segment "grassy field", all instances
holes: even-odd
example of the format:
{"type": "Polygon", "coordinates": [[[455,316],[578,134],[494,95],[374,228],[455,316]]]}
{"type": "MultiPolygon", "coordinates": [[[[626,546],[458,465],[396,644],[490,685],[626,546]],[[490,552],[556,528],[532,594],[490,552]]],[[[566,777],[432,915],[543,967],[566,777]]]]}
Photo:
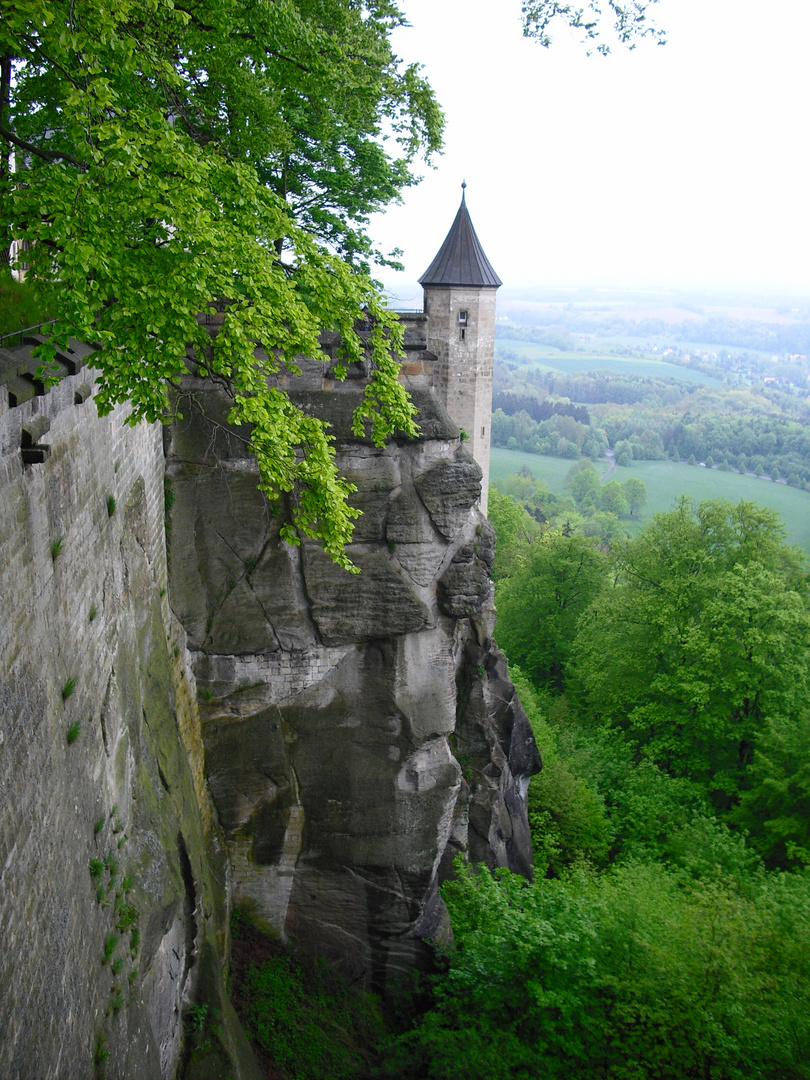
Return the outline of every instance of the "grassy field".
{"type": "MultiPolygon", "coordinates": [[[[745,499],[776,511],[785,527],[788,543],[800,545],[810,558],[810,493],[755,477],[666,461],[636,461],[628,468],[617,468],[612,477],[622,482],[632,476],[638,476],[648,487],[648,503],[638,523],[628,522],[629,531],[634,532],[643,527],[653,514],[667,510],[680,495],[685,495],[697,501],[723,498],[735,503],[745,499]]],[[[515,473],[525,464],[536,478],[545,480],[550,490],[565,494],[564,479],[573,462],[558,458],[536,455],[493,447],[491,453],[491,479],[500,479],[515,473]]],[[[597,462],[597,469],[607,468],[605,462],[597,462]]]]}
{"type": "MultiPolygon", "coordinates": [[[[545,480],[550,490],[556,493],[567,493],[564,484],[565,477],[574,462],[560,458],[504,449],[492,446],[491,451],[490,480],[504,479],[517,473],[521,467],[525,466],[529,468],[535,478],[545,480]]],[[[605,467],[605,463],[597,463],[597,469],[605,467]]]]}
{"type": "Polygon", "coordinates": [[[546,370],[568,375],[590,371],[608,371],[617,374],[641,377],[666,377],[690,383],[715,386],[722,385],[719,380],[704,373],[653,359],[637,359],[629,357],[616,356],[590,351],[563,351],[549,345],[503,338],[497,338],[496,343],[496,356],[500,355],[500,350],[505,349],[519,356],[528,364],[546,370]]]}

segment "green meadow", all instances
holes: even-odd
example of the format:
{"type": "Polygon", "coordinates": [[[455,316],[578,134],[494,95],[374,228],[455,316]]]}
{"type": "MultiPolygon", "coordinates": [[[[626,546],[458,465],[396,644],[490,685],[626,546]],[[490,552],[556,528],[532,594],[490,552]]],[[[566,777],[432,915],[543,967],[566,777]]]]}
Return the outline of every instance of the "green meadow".
{"type": "MultiPolygon", "coordinates": [[[[744,499],[776,511],[785,527],[788,543],[800,545],[810,558],[810,493],[757,477],[667,461],[633,461],[629,467],[616,469],[611,478],[622,482],[632,476],[640,477],[647,486],[648,504],[636,521],[626,523],[631,532],[636,532],[655,514],[669,509],[679,496],[685,495],[698,502],[709,499],[726,499],[734,503],[744,499]]],[[[503,479],[518,472],[521,467],[527,466],[536,479],[544,480],[552,492],[566,494],[565,477],[573,462],[569,460],[492,447],[490,480],[503,479]]],[[[596,462],[597,468],[607,469],[607,462],[596,462]]]]}
{"type": "MultiPolygon", "coordinates": [[[[575,462],[569,460],[550,456],[538,455],[516,450],[511,450],[492,446],[491,450],[490,473],[490,481],[501,480],[517,473],[524,466],[530,469],[534,477],[545,481],[551,491],[562,494],[567,492],[564,485],[565,476],[575,462]]],[[[604,466],[605,462],[597,462],[597,468],[604,466]]]]}
{"type": "Polygon", "coordinates": [[[616,374],[647,378],[664,377],[707,386],[722,386],[720,380],[703,372],[650,358],[638,358],[611,355],[588,350],[576,351],[562,351],[551,345],[501,338],[496,341],[496,358],[504,350],[519,356],[524,362],[540,369],[570,375],[592,371],[608,371],[616,374]]]}

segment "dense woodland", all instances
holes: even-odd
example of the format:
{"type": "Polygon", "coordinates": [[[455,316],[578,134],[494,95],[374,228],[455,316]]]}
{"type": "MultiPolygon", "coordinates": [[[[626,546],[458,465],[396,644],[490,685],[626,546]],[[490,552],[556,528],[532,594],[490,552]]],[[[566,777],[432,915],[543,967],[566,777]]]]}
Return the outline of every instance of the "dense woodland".
{"type": "Polygon", "coordinates": [[[458,878],[444,889],[457,938],[430,1009],[400,1042],[401,1053],[416,1054],[416,1076],[455,1077],[765,1078],[810,1077],[810,754],[808,569],[801,554],[786,546],[774,514],[749,503],[679,503],[632,540],[608,546],[557,518],[539,525],[518,499],[492,490],[489,511],[499,537],[497,572],[498,634],[542,750],[544,768],[528,789],[537,878],[532,886],[508,873],[458,868],[458,878]]]}
{"type": "Polygon", "coordinates": [[[499,324],[493,399],[492,441],[497,446],[578,460],[582,455],[596,461],[611,449],[619,466],[635,460],[675,460],[701,462],[710,467],[768,476],[805,489],[810,481],[810,409],[806,355],[810,338],[810,324],[772,325],[749,319],[709,318],[696,329],[694,323],[668,324],[659,319],[631,320],[603,307],[596,312],[555,308],[547,317],[549,325],[521,325],[508,322],[499,324]],[[515,349],[516,341],[546,346],[550,354],[540,365],[515,349]],[[685,369],[683,379],[655,373],[644,358],[662,360],[685,369]],[[709,351],[676,346],[699,332],[702,341],[727,343],[731,347],[709,351]],[[601,356],[585,355],[583,341],[595,342],[601,356]],[[637,374],[626,362],[631,356],[639,360],[637,374]],[[581,364],[575,363],[576,352],[584,352],[581,364]],[[619,336],[625,345],[609,345],[619,336]],[[620,355],[625,363],[617,367],[614,362],[620,355]],[[555,351],[565,361],[555,362],[555,351]]]}
{"type": "Polygon", "coordinates": [[[806,488],[810,480],[810,405],[805,398],[762,384],[744,386],[702,386],[673,379],[618,375],[602,372],[563,375],[502,360],[497,366],[493,399],[492,439],[494,445],[577,460],[583,455],[597,461],[611,448],[620,466],[634,460],[693,459],[706,465],[780,478],[794,486],[806,488]]]}
{"type": "MultiPolygon", "coordinates": [[[[445,891],[457,938],[433,1005],[406,1040],[425,1076],[446,1077],[777,1078],[810,1077],[810,706],[810,597],[805,556],[787,546],[775,513],[748,503],[679,501],[630,540],[620,521],[643,507],[646,493],[637,477],[621,483],[622,467],[634,460],[677,459],[779,479],[803,488],[810,480],[806,364],[789,357],[669,357],[711,376],[713,384],[600,370],[561,374],[500,347],[493,406],[494,444],[571,459],[566,496],[553,493],[527,469],[491,490],[489,512],[499,538],[496,570],[497,634],[541,747],[544,767],[528,788],[536,878],[530,886],[503,872],[461,870],[445,891]],[[610,451],[619,468],[605,484],[593,462],[610,451]]],[[[560,322],[554,327],[507,328],[508,336],[571,351],[577,346],[560,322]]],[[[739,346],[807,349],[804,340],[744,339],[745,328],[728,326],[713,339],[739,346]]],[[[582,329],[581,316],[571,317],[567,329],[582,329]]],[[[630,332],[620,319],[612,333],[630,332]]]]}

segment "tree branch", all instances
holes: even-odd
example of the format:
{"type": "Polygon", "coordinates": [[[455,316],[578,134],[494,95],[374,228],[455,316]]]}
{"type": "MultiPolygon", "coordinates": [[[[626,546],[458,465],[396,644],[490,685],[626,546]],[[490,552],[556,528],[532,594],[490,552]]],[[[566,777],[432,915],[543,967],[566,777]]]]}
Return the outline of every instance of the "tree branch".
{"type": "Polygon", "coordinates": [[[69,154],[59,151],[50,151],[42,149],[20,138],[0,123],[0,136],[15,146],[48,162],[61,161],[66,161],[81,169],[87,169],[84,164],[69,154]]]}

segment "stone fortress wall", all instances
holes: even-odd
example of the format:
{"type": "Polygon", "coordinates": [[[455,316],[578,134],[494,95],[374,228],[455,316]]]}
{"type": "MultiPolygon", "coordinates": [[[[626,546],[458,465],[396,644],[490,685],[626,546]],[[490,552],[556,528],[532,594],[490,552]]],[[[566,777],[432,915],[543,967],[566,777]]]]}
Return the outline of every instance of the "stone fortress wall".
{"type": "MultiPolygon", "coordinates": [[[[185,670],[184,637],[168,606],[164,518],[164,457],[160,425],[126,426],[126,408],[100,419],[92,399],[94,372],[82,365],[89,348],[76,343],[62,355],[66,378],[50,391],[35,378],[34,338],[0,351],[0,939],[0,1075],[9,1080],[83,1080],[94,1075],[103,1057],[107,1077],[167,1078],[175,1074],[182,1046],[182,1011],[197,994],[201,979],[220,993],[220,958],[227,921],[225,886],[227,866],[220,854],[205,790],[194,687],[185,670]],[[91,859],[107,865],[92,877],[91,859]]],[[[239,1072],[240,1031],[222,1002],[224,1034],[239,1072]]]]}

